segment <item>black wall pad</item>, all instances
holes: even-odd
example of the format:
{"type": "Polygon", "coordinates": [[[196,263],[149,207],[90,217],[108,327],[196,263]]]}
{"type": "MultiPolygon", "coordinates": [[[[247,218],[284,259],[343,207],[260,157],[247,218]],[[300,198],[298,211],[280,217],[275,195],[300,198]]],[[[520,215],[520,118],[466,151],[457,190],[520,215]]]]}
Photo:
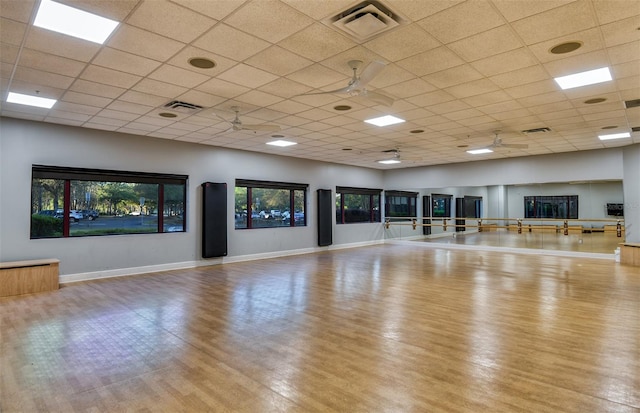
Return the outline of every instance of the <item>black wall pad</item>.
{"type": "Polygon", "coordinates": [[[227,183],[218,183],[206,182],[202,184],[203,206],[202,211],[203,215],[202,240],[202,257],[207,258],[227,256],[227,183]]]}
{"type": "MultiPolygon", "coordinates": [[[[455,212],[456,217],[463,217],[464,215],[464,198],[457,198],[455,199],[456,205],[456,214],[455,212]]],[[[456,225],[455,232],[462,232],[466,231],[466,227],[461,227],[461,225],[465,225],[465,221],[466,220],[463,219],[459,220],[455,220],[456,225]]]]}
{"type": "MultiPolygon", "coordinates": [[[[430,196],[423,196],[423,209],[422,213],[423,217],[426,217],[431,216],[431,201],[430,196]]],[[[430,226],[423,226],[423,235],[431,235],[432,231],[431,233],[432,227],[430,226]]],[[[431,224],[431,219],[423,219],[423,224],[431,224]]]]}
{"type": "Polygon", "coordinates": [[[332,195],[330,189],[317,189],[317,200],[318,206],[317,210],[318,222],[318,246],[327,246],[332,244],[332,195]]]}

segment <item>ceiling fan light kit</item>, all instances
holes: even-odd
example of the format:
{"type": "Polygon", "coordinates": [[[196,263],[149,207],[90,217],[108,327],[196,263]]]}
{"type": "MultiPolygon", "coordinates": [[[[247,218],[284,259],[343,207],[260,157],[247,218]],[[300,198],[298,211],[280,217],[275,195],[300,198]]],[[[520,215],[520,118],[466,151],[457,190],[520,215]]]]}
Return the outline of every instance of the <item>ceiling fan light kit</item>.
{"type": "Polygon", "coordinates": [[[281,130],[281,128],[279,125],[271,124],[245,124],[240,120],[239,115],[240,108],[237,106],[233,106],[229,109],[234,110],[235,114],[234,120],[230,121],[231,125],[231,129],[235,131],[247,130],[254,131],[258,131],[273,132],[281,130]]]}
{"type": "Polygon", "coordinates": [[[347,86],[339,89],[329,91],[308,93],[301,96],[329,94],[346,94],[351,97],[358,97],[366,99],[380,105],[389,107],[393,105],[394,100],[390,97],[377,92],[369,91],[366,87],[387,65],[381,61],[372,61],[361,73],[358,77],[358,71],[364,62],[360,60],[350,60],[347,64],[353,72],[352,77],[347,86]]]}

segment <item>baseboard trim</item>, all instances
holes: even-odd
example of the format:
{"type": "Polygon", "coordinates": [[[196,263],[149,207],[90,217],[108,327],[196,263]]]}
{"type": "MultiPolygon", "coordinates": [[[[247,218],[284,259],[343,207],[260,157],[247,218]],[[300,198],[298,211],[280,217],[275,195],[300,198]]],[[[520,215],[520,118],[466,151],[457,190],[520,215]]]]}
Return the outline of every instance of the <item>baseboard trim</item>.
{"type": "Polygon", "coordinates": [[[375,245],[384,244],[385,240],[376,240],[370,241],[317,247],[280,251],[244,255],[182,262],[116,269],[110,270],[71,274],[59,275],[60,284],[65,284],[86,281],[119,277],[151,273],[174,270],[186,269],[205,266],[220,265],[225,264],[291,256],[307,254],[330,250],[337,250],[375,245]]]}

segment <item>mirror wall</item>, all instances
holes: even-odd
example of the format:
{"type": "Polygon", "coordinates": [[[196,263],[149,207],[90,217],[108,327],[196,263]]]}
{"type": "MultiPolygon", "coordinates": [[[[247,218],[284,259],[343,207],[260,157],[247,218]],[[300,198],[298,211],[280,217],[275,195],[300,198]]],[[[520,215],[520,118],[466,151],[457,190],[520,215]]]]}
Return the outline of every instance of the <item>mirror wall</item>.
{"type": "Polygon", "coordinates": [[[614,254],[619,243],[625,240],[623,209],[623,188],[621,180],[484,186],[424,188],[406,188],[401,190],[415,193],[417,197],[416,219],[399,217],[386,218],[385,235],[387,239],[399,239],[417,242],[442,243],[509,248],[522,248],[605,254],[614,254]]]}

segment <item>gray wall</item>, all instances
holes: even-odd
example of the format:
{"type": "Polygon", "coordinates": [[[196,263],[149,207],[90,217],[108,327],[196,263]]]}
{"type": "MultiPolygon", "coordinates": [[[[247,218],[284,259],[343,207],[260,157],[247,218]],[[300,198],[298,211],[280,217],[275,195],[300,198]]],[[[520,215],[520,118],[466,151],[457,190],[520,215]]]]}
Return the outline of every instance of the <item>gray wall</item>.
{"type": "Polygon", "coordinates": [[[625,233],[626,241],[631,242],[640,243],[640,144],[625,148],[623,157],[624,167],[624,179],[623,183],[624,193],[625,233]]]}
{"type": "MultiPolygon", "coordinates": [[[[198,145],[188,143],[7,118],[0,119],[0,261],[40,258],[60,258],[62,275],[80,275],[77,279],[123,274],[189,266],[318,250],[315,224],[316,189],[322,188],[335,190],[335,186],[374,187],[398,190],[412,188],[485,187],[476,189],[488,195],[501,192],[502,185],[597,180],[623,180],[627,240],[638,242],[640,219],[640,145],[612,149],[521,158],[384,171],[198,145]],[[31,168],[33,164],[184,174],[189,175],[186,233],[109,236],[103,237],[29,240],[31,168]],[[200,184],[205,181],[224,182],[232,189],[237,178],[309,183],[307,227],[246,230],[234,230],[233,213],[228,216],[229,256],[224,259],[202,260],[200,252],[201,202],[200,184]]],[[[334,247],[383,242],[386,232],[380,224],[334,225],[334,247]]],[[[501,211],[491,210],[485,202],[485,217],[501,211]]],[[[228,197],[228,209],[234,209],[233,195],[228,197]]],[[[507,210],[507,200],[503,197],[502,209],[507,210]]]]}
{"type": "MultiPolygon", "coordinates": [[[[316,213],[316,188],[329,188],[335,193],[335,186],[379,187],[383,176],[382,171],[249,152],[229,150],[187,143],[6,118],[1,119],[0,130],[0,261],[42,258],[59,258],[62,275],[101,272],[118,275],[117,269],[146,268],[162,268],[163,263],[183,266],[202,264],[200,243],[201,231],[201,182],[227,182],[229,189],[234,187],[236,178],[309,183],[307,227],[235,230],[233,213],[228,218],[229,261],[239,257],[276,255],[289,251],[309,251],[317,248],[316,213]],[[31,240],[29,235],[31,170],[33,164],[89,168],[182,174],[189,175],[187,207],[187,233],[108,236],[102,237],[31,240]]],[[[382,241],[384,234],[379,224],[334,225],[334,246],[382,241]]],[[[233,195],[228,197],[228,210],[234,211],[233,195]]]]}

